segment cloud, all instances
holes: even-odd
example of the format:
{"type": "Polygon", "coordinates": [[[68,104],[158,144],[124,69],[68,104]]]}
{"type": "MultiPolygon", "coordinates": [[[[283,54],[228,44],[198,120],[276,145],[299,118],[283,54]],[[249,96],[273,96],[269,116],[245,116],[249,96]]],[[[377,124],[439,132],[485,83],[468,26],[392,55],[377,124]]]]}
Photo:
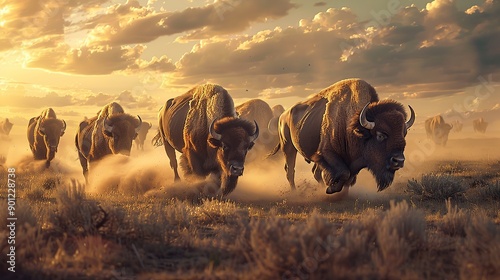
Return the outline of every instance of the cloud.
{"type": "Polygon", "coordinates": [[[136,108],[157,109],[158,103],[152,96],[144,94],[134,94],[129,91],[123,91],[117,95],[105,94],[104,93],[92,94],[87,95],[83,98],[78,101],[78,104],[86,106],[93,106],[102,107],[109,103],[114,101],[126,108],[136,108]]]}
{"type": "Polygon", "coordinates": [[[77,0],[73,1],[53,0],[44,0],[8,1],[2,0],[0,4],[2,8],[2,12],[0,12],[1,23],[0,40],[0,51],[4,51],[21,47],[30,41],[45,36],[63,35],[68,24],[71,24],[66,20],[68,15],[97,7],[109,1],[110,0],[77,0]]]}
{"type": "Polygon", "coordinates": [[[456,8],[453,0],[435,0],[427,5],[426,9],[420,10],[413,6],[402,8],[386,22],[362,21],[348,8],[336,9],[331,8],[309,19],[302,19],[297,26],[283,29],[265,30],[253,36],[240,36],[225,40],[203,40],[176,63],[177,69],[171,76],[173,84],[195,84],[210,81],[225,85],[237,97],[242,97],[249,92],[256,92],[267,97],[299,96],[304,97],[343,78],[358,77],[365,79],[377,88],[389,90],[387,95],[403,98],[423,98],[452,95],[478,83],[477,77],[500,72],[500,19],[496,15],[500,13],[499,1],[490,1],[480,7],[482,12],[467,13],[456,8]]]}
{"type": "Polygon", "coordinates": [[[100,45],[104,44],[115,45],[134,44],[150,42],[162,36],[186,33],[181,40],[195,40],[203,38],[209,38],[213,36],[229,34],[245,30],[254,22],[262,22],[268,19],[277,18],[287,15],[288,11],[296,6],[289,0],[277,0],[273,1],[261,0],[225,0],[206,5],[201,7],[189,8],[179,11],[172,12],[162,11],[158,12],[147,6],[141,6],[138,1],[129,1],[124,4],[118,4],[108,8],[105,14],[96,16],[82,23],[85,28],[91,29],[90,36],[90,43],[100,45]]]}
{"type": "Polygon", "coordinates": [[[47,106],[49,107],[73,106],[76,102],[71,95],[61,95],[55,92],[49,92],[44,95],[39,96],[27,95],[25,86],[21,85],[11,85],[4,88],[5,89],[0,89],[0,93],[2,97],[2,106],[9,107],[25,108],[41,110],[40,104],[51,104],[47,106]]]}
{"type": "MultiPolygon", "coordinates": [[[[71,48],[66,44],[62,42],[43,42],[34,45],[39,46],[43,44],[46,46],[55,46],[52,48],[36,48],[30,51],[26,63],[26,67],[46,69],[51,71],[87,75],[103,75],[112,73],[116,71],[127,71],[131,72],[144,70],[145,71],[164,72],[172,71],[176,68],[171,61],[165,56],[158,58],[154,57],[149,62],[139,58],[146,47],[142,45],[130,46],[119,46],[115,47],[107,46],[83,46],[79,48],[71,48]]],[[[57,36],[54,40],[58,40],[57,36]]]]}
{"type": "MultiPolygon", "coordinates": [[[[0,107],[9,107],[35,109],[35,113],[44,109],[41,104],[48,107],[61,108],[67,108],[61,111],[66,115],[71,116],[75,116],[79,115],[74,108],[85,107],[92,107],[99,108],[111,102],[115,101],[127,108],[154,110],[158,109],[158,103],[152,96],[142,93],[133,93],[129,91],[123,91],[117,94],[99,93],[90,93],[68,94],[67,92],[74,92],[70,89],[60,89],[42,88],[36,85],[17,83],[10,81],[0,80],[0,96],[2,96],[2,102],[0,107]]],[[[91,111],[90,116],[97,113],[98,109],[91,111]]]]}

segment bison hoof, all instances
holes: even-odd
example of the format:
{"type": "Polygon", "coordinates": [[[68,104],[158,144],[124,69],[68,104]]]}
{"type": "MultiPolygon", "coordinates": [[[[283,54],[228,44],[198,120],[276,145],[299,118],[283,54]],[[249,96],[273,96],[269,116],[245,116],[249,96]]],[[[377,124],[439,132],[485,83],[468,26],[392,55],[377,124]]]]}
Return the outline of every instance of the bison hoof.
{"type": "Polygon", "coordinates": [[[50,162],[48,161],[47,160],[45,164],[46,168],[49,168],[50,166],[50,162]]]}
{"type": "Polygon", "coordinates": [[[327,187],[326,192],[327,194],[331,194],[342,191],[343,187],[342,185],[339,186],[338,182],[332,186],[327,187]]]}

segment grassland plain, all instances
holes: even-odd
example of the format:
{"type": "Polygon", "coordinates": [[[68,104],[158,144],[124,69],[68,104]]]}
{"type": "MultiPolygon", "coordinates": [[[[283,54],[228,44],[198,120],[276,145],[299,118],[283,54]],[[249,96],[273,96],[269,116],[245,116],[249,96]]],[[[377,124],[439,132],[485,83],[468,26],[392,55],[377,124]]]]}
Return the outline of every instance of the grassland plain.
{"type": "MultiPolygon", "coordinates": [[[[114,167],[113,172],[94,172],[93,184],[85,188],[80,182],[81,177],[73,162],[55,161],[50,170],[42,170],[43,163],[34,163],[27,159],[16,160],[16,218],[16,273],[8,272],[5,259],[9,249],[7,242],[8,231],[4,226],[0,230],[2,279],[496,279],[500,278],[500,158],[493,155],[484,159],[443,158],[436,153],[414,172],[401,174],[393,186],[377,194],[372,180],[362,178],[342,200],[327,195],[312,180],[308,167],[298,170],[298,191],[288,191],[281,163],[272,168],[280,171],[267,174],[268,166],[253,172],[249,166],[236,191],[226,199],[212,197],[209,181],[173,183],[167,163],[148,157],[117,157],[105,162],[102,168],[114,167]]],[[[7,194],[1,191],[0,209],[7,209],[7,194]]],[[[6,168],[0,168],[0,185],[6,186],[6,168]]],[[[7,221],[7,211],[0,210],[0,220],[7,221]]]]}

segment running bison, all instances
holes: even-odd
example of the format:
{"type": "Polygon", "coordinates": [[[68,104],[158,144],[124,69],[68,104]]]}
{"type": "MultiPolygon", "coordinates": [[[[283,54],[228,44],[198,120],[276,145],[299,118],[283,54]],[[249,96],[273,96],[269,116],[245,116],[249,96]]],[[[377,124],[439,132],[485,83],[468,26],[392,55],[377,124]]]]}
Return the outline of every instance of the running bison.
{"type": "Polygon", "coordinates": [[[66,127],[65,121],[57,118],[56,114],[52,108],[48,108],[42,112],[39,116],[30,119],[27,130],[27,136],[30,148],[33,154],[35,160],[46,160],[45,164],[48,169],[50,163],[54,158],[58,148],[60,137],[64,134],[66,127]]]}
{"type": "Polygon", "coordinates": [[[264,101],[260,99],[251,99],[235,107],[236,111],[240,118],[245,119],[251,122],[255,121],[260,128],[265,128],[260,131],[259,138],[255,141],[255,145],[251,153],[256,157],[262,156],[264,158],[276,145],[278,141],[278,138],[275,132],[268,130],[269,124],[274,117],[273,112],[270,106],[264,101]]]}
{"type": "Polygon", "coordinates": [[[441,115],[437,115],[426,120],[425,122],[425,126],[427,138],[431,139],[435,144],[441,146],[445,146],[447,142],[449,133],[453,126],[450,124],[446,123],[441,115]]]}
{"type": "Polygon", "coordinates": [[[125,113],[122,107],[117,102],[112,102],[102,108],[95,117],[82,121],[79,126],[75,139],[75,144],[78,151],[80,161],[83,171],[83,175],[88,183],[88,170],[91,163],[111,154],[117,154],[130,155],[132,142],[137,135],[142,122],[139,116],[135,117],[125,113]]]}
{"type": "Polygon", "coordinates": [[[273,118],[269,121],[268,126],[268,130],[274,135],[278,135],[278,130],[279,118],[281,115],[285,110],[283,106],[281,105],[276,105],[272,107],[273,114],[273,118]]]}
{"type": "Polygon", "coordinates": [[[144,142],[146,138],[147,134],[149,130],[152,126],[152,123],[144,122],[143,122],[140,127],[137,136],[134,141],[135,141],[136,145],[138,150],[144,150],[144,142]]]}
{"type": "Polygon", "coordinates": [[[156,145],[163,145],[170,160],[170,164],[174,171],[175,180],[179,180],[175,150],[181,152],[181,165],[186,176],[195,175],[204,177],[210,174],[215,174],[220,184],[223,195],[229,194],[236,186],[238,178],[243,173],[246,154],[252,147],[259,134],[259,128],[257,124],[237,117],[232,98],[224,88],[218,85],[210,84],[205,84],[193,88],[186,93],[173,99],[168,100],[159,113],[159,132],[153,139],[156,145]]]}
{"type": "Polygon", "coordinates": [[[451,122],[452,128],[452,130],[450,131],[457,133],[461,132],[463,128],[463,124],[462,122],[458,120],[455,120],[451,122]]]}
{"type": "Polygon", "coordinates": [[[8,136],[13,126],[14,125],[10,122],[8,118],[4,118],[6,119],[2,121],[0,121],[0,135],[3,135],[8,136]]]}
{"type": "Polygon", "coordinates": [[[402,105],[396,101],[390,100],[379,101],[378,95],[373,87],[365,81],[358,79],[346,79],[338,82],[305,100],[294,105],[282,114],[279,121],[279,130],[280,142],[272,153],[282,150],[286,159],[285,168],[290,187],[295,190],[295,163],[297,151],[309,162],[314,162],[313,173],[316,180],[327,185],[326,193],[330,194],[341,191],[345,187],[353,185],[360,170],[367,167],[376,178],[379,191],[383,190],[391,184],[396,171],[403,167],[405,158],[403,153],[406,145],[405,137],[409,128],[413,125],[415,118],[414,110],[410,107],[411,117],[406,121],[407,115],[402,105]]]}
{"type": "Polygon", "coordinates": [[[473,121],[473,128],[475,132],[483,133],[483,135],[486,131],[487,125],[488,127],[488,122],[484,121],[484,120],[482,117],[474,120],[473,121]]]}

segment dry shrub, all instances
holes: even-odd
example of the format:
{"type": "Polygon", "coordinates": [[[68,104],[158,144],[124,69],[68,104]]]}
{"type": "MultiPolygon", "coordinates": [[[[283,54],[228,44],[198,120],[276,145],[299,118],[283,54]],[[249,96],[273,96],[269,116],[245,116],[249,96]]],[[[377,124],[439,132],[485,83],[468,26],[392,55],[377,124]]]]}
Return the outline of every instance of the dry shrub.
{"type": "Polygon", "coordinates": [[[463,181],[459,178],[453,176],[447,175],[425,174],[427,175],[422,175],[420,182],[414,179],[408,181],[407,187],[407,191],[411,194],[418,196],[423,200],[445,200],[449,198],[457,198],[463,195],[463,194],[467,189],[463,181]]]}
{"type": "Polygon", "coordinates": [[[387,211],[380,222],[376,227],[378,254],[373,253],[373,260],[383,277],[390,275],[395,276],[400,274],[402,266],[410,261],[412,253],[416,252],[423,247],[425,239],[425,227],[426,225],[424,213],[416,209],[410,208],[406,200],[399,203],[390,202],[390,210],[387,211]]]}
{"type": "Polygon", "coordinates": [[[56,199],[57,203],[55,211],[49,213],[49,222],[52,226],[53,231],[70,235],[76,235],[80,234],[84,235],[89,234],[95,234],[104,224],[108,219],[108,214],[99,206],[97,202],[86,198],[84,186],[72,179],[71,183],[64,185],[59,185],[56,199]]]}
{"type": "Polygon", "coordinates": [[[327,244],[326,259],[320,261],[325,261],[329,256],[331,251],[329,241],[333,238],[328,235],[335,234],[336,228],[330,223],[329,223],[315,211],[313,211],[305,224],[302,223],[295,225],[290,221],[279,217],[273,209],[267,219],[252,218],[249,223],[242,222],[243,231],[238,240],[240,250],[239,253],[244,254],[255,269],[252,269],[250,278],[254,277],[270,279],[278,279],[281,275],[288,276],[312,272],[316,270],[319,263],[315,256],[325,251],[320,251],[323,243],[327,244]]]}
{"type": "Polygon", "coordinates": [[[484,188],[482,188],[479,194],[480,199],[487,200],[491,200],[500,201],[500,181],[495,181],[495,182],[487,184],[484,188]]]}
{"type": "Polygon", "coordinates": [[[470,215],[459,209],[456,205],[453,207],[450,199],[447,199],[446,202],[447,214],[443,216],[442,222],[438,224],[439,230],[448,235],[452,236],[456,236],[465,237],[466,233],[464,228],[469,224],[470,220],[470,215]]]}
{"type": "Polygon", "coordinates": [[[500,231],[496,225],[483,214],[474,214],[465,228],[466,238],[463,239],[463,243],[455,256],[459,267],[461,279],[500,279],[500,231]]]}

